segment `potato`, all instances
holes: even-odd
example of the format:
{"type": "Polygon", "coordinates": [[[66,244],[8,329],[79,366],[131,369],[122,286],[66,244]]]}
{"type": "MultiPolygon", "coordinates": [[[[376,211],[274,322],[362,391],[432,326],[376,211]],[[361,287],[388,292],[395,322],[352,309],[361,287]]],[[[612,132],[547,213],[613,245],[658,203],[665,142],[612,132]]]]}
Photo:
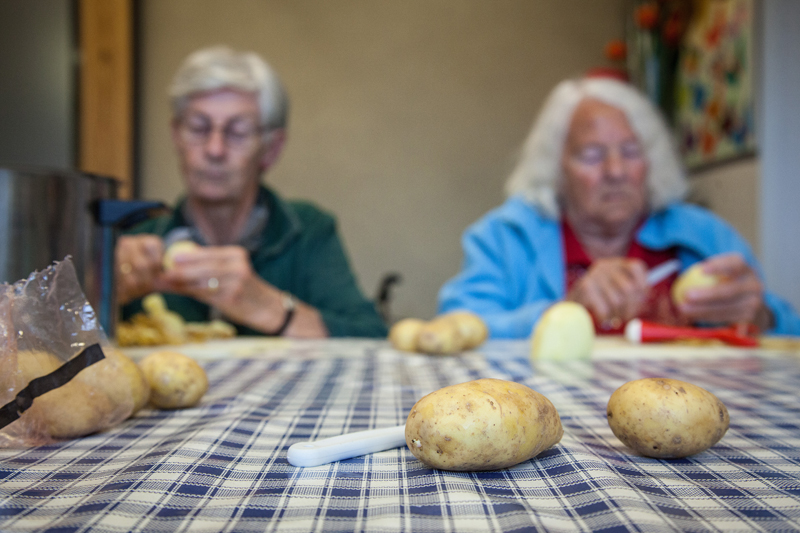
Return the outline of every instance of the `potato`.
{"type": "Polygon", "coordinates": [[[198,402],[208,388],[208,380],[204,369],[193,359],[181,353],[166,350],[150,353],[138,363],[151,387],[150,403],[159,408],[170,409],[190,407],[198,402]]]}
{"type": "Polygon", "coordinates": [[[457,311],[444,315],[444,317],[454,322],[462,340],[462,349],[466,350],[474,348],[482,344],[488,338],[488,328],[482,319],[476,314],[466,311],[457,311]]]}
{"type": "Polygon", "coordinates": [[[136,363],[121,352],[113,348],[108,347],[103,349],[107,358],[92,365],[78,374],[76,378],[94,385],[104,390],[115,404],[131,407],[130,417],[148,404],[150,393],[150,387],[141,369],[136,363]]]}
{"type": "Polygon", "coordinates": [[[416,403],[408,416],[405,428],[406,443],[414,456],[430,467],[446,470],[465,471],[494,470],[509,467],[532,458],[561,440],[563,431],[558,413],[552,403],[544,396],[521,384],[495,379],[482,379],[443,388],[425,396],[416,403]]]}
{"type": "Polygon", "coordinates": [[[17,355],[17,364],[19,376],[21,381],[20,388],[24,387],[32,380],[50,373],[54,371],[62,365],[63,361],[53,354],[45,351],[37,350],[20,350],[17,355]]]}
{"type": "Polygon", "coordinates": [[[451,354],[474,348],[483,343],[488,336],[488,328],[480,317],[473,313],[465,311],[457,311],[441,315],[428,322],[421,325],[417,335],[416,349],[421,352],[431,354],[451,354]]]}
{"type": "Polygon", "coordinates": [[[426,322],[415,318],[406,318],[395,323],[390,329],[388,338],[392,346],[396,349],[403,351],[413,352],[417,351],[417,341],[420,329],[426,322]]]}
{"type": "Polygon", "coordinates": [[[707,274],[702,270],[702,263],[696,263],[683,272],[674,283],[671,289],[671,296],[676,305],[681,305],[685,300],[686,293],[689,289],[711,287],[716,285],[722,280],[719,276],[707,274]]]}
{"type": "Polygon", "coordinates": [[[595,336],[594,325],[590,314],[583,306],[577,303],[568,301],[563,301],[555,304],[545,311],[535,326],[531,344],[530,356],[532,360],[539,360],[562,361],[579,359],[586,360],[590,358],[595,336]]]}
{"type": "Polygon", "coordinates": [[[187,240],[179,240],[168,246],[164,253],[162,261],[162,267],[164,271],[168,271],[174,268],[174,259],[179,254],[189,253],[201,247],[193,241],[187,240]]]}
{"type": "Polygon", "coordinates": [[[87,383],[74,379],[62,386],[34,399],[32,406],[25,412],[32,424],[54,438],[74,438],[87,435],[108,427],[119,420],[115,413],[118,408],[103,390],[87,383]]]}
{"type": "Polygon", "coordinates": [[[628,447],[645,456],[657,458],[680,458],[699,453],[709,448],[721,439],[729,427],[729,414],[723,403],[711,393],[695,385],[677,380],[665,378],[646,378],[629,382],[621,386],[611,395],[607,407],[608,423],[614,435],[628,447]]]}
{"type": "MultiPolygon", "coordinates": [[[[56,438],[74,438],[96,432],[118,421],[114,410],[116,405],[103,389],[80,378],[91,368],[104,362],[104,359],[82,371],[69,382],[34,399],[33,404],[24,414],[25,422],[32,430],[56,438]]],[[[36,350],[23,350],[18,353],[18,372],[21,386],[25,386],[33,379],[49,374],[61,366],[64,362],[52,353],[36,350]]],[[[122,407],[127,412],[130,407],[122,407]]]]}
{"type": "Polygon", "coordinates": [[[417,347],[419,351],[430,354],[435,354],[440,355],[461,352],[464,340],[461,335],[461,332],[454,322],[443,316],[440,316],[424,324],[419,331],[417,341],[417,347]]]}

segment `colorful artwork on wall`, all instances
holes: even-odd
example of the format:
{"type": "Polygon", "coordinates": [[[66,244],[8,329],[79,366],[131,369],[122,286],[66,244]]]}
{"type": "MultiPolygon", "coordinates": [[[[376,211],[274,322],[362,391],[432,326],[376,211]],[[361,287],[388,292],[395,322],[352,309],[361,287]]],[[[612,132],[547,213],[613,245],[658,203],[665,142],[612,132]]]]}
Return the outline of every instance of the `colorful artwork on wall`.
{"type": "Polygon", "coordinates": [[[674,121],[679,144],[687,164],[692,167],[753,153],[755,149],[754,108],[752,70],[752,36],[753,0],[702,0],[697,2],[692,22],[684,38],[678,70],[674,121]]]}
{"type": "Polygon", "coordinates": [[[674,129],[677,143],[689,168],[695,168],[755,153],[754,104],[752,59],[754,0],[651,0],[633,2],[631,30],[629,36],[628,70],[632,81],[641,88],[661,107],[674,129]]]}

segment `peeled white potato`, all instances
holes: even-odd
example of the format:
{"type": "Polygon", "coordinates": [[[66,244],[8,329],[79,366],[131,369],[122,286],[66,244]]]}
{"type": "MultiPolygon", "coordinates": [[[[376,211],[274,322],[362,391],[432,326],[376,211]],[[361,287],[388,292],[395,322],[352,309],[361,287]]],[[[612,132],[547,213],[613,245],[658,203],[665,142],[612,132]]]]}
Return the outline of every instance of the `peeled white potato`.
{"type": "Polygon", "coordinates": [[[575,302],[563,301],[553,305],[543,314],[535,327],[532,340],[530,357],[535,360],[563,361],[572,360],[589,360],[595,336],[594,325],[590,314],[583,306],[575,302]]]}
{"type": "Polygon", "coordinates": [[[181,240],[173,243],[165,250],[162,264],[164,272],[174,268],[174,259],[176,255],[196,250],[200,247],[197,243],[187,240],[181,240]]]}
{"type": "Polygon", "coordinates": [[[701,263],[697,263],[689,268],[680,275],[673,285],[671,291],[672,298],[676,305],[681,305],[685,300],[685,295],[688,290],[696,288],[702,288],[714,286],[720,282],[720,278],[715,275],[711,275],[703,272],[701,263]]]}

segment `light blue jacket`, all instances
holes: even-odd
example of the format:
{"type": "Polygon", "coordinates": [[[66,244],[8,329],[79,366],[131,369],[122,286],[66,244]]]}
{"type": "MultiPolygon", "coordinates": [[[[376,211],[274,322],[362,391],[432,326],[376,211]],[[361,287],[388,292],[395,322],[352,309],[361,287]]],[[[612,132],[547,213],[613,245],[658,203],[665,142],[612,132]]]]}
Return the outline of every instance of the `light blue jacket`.
{"type": "MultiPolygon", "coordinates": [[[[492,338],[527,338],[540,316],[549,306],[565,297],[565,266],[560,222],[546,217],[520,197],[512,197],[499,207],[489,212],[466,230],[462,239],[464,258],[461,272],[442,286],[439,295],[439,313],[465,308],[478,314],[486,321],[492,338]]],[[[662,250],[675,246],[683,269],[716,254],[728,252],[740,252],[762,279],[761,269],[749,246],[729,224],[707,210],[693,205],[677,203],[651,215],[642,226],[636,236],[637,242],[648,249],[662,250]]],[[[763,296],[775,319],[775,327],[770,333],[787,334],[800,334],[800,318],[787,302],[768,292],[763,296]]]]}

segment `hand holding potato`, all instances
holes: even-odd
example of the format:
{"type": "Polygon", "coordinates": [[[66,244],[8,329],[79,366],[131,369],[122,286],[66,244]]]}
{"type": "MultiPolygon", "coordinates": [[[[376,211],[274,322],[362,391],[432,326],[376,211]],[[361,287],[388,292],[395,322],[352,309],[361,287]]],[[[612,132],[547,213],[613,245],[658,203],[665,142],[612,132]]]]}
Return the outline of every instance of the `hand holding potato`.
{"type": "MultiPolygon", "coordinates": [[[[248,251],[242,246],[205,246],[191,252],[174,256],[173,267],[161,276],[171,292],[189,296],[219,310],[230,321],[261,331],[268,332],[277,330],[282,323],[285,314],[282,292],[264,280],[253,269],[248,251]]],[[[300,337],[326,337],[328,332],[317,310],[297,300],[294,317],[288,331],[290,335],[300,337]]]]}
{"type": "Polygon", "coordinates": [[[751,268],[740,254],[723,254],[711,258],[687,269],[679,278],[673,286],[673,298],[678,306],[679,311],[693,322],[702,322],[718,324],[732,324],[742,322],[755,323],[762,329],[769,329],[771,315],[764,304],[763,295],[763,285],[755,271],[751,268]]]}
{"type": "Polygon", "coordinates": [[[565,299],[581,304],[593,315],[599,324],[608,323],[616,327],[637,316],[646,300],[649,289],[647,282],[647,269],[645,263],[639,259],[623,258],[606,258],[596,260],[582,278],[575,282],[565,299]]]}
{"type": "Polygon", "coordinates": [[[162,290],[163,286],[159,282],[159,277],[162,270],[163,244],[162,240],[155,235],[143,234],[141,235],[131,235],[119,237],[115,251],[115,279],[118,303],[123,305],[133,300],[149,293],[162,290]]]}

